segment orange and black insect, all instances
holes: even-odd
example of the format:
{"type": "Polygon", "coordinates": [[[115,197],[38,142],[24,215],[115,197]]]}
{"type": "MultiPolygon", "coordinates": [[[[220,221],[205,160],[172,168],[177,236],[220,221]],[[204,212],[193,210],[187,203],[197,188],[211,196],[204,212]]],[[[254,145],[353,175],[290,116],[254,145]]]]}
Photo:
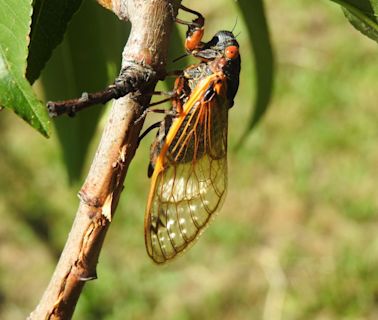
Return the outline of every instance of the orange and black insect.
{"type": "Polygon", "coordinates": [[[198,13],[183,7],[181,8],[195,14],[199,17],[188,24],[186,47],[188,53],[201,60],[201,62],[186,69],[176,78],[172,109],[161,123],[157,136],[151,147],[151,159],[149,169],[151,184],[146,210],[144,227],[146,248],[149,256],[157,263],[163,263],[177,256],[195,241],[221,206],[225,197],[227,186],[227,143],[228,111],[232,106],[239,84],[240,63],[239,46],[232,31],[219,31],[208,43],[202,42],[204,18],[198,13]]]}
{"type": "MultiPolygon", "coordinates": [[[[157,136],[151,147],[151,157],[148,174],[151,179],[151,185],[146,210],[144,227],[146,248],[149,255],[156,263],[163,263],[181,253],[196,240],[223,203],[227,187],[227,139],[228,111],[233,105],[239,84],[240,63],[239,46],[232,31],[220,31],[208,42],[201,42],[204,31],[204,17],[197,12],[181,6],[182,9],[198,16],[191,23],[176,19],[177,22],[188,25],[185,45],[187,53],[199,59],[199,63],[188,67],[179,74],[175,82],[172,100],[172,108],[161,123],[157,136]]],[[[97,103],[105,103],[111,99],[116,99],[136,90],[141,80],[127,77],[122,71],[114,84],[99,92],[83,94],[81,98],[47,103],[49,112],[52,117],[64,114],[73,115],[77,112],[97,103]]],[[[152,125],[140,138],[144,137],[156,125],[152,125]]]]}

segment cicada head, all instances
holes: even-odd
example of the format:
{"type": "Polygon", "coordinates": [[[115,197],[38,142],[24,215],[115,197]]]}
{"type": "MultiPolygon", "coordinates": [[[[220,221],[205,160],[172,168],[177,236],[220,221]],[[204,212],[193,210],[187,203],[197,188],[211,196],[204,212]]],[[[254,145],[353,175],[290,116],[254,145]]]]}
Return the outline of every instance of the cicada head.
{"type": "Polygon", "coordinates": [[[239,51],[239,45],[233,33],[229,31],[218,31],[209,42],[203,44],[201,49],[192,53],[194,56],[208,62],[212,63],[212,68],[216,71],[222,71],[225,75],[227,79],[227,97],[230,103],[230,108],[233,104],[233,100],[239,87],[239,78],[241,61],[239,51]]]}
{"type": "Polygon", "coordinates": [[[201,49],[193,53],[193,55],[199,58],[206,60],[213,60],[219,57],[223,56],[232,60],[233,59],[237,58],[239,45],[235,37],[232,32],[223,30],[225,31],[220,31],[216,33],[212,39],[208,43],[203,43],[201,49]],[[228,48],[233,48],[233,54],[229,54],[230,52],[228,48]]]}

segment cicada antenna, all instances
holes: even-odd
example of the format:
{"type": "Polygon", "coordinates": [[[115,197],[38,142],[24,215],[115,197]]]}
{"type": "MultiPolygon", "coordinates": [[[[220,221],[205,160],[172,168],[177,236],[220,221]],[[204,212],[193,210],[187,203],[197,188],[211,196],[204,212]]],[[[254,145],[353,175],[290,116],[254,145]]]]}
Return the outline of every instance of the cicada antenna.
{"type": "Polygon", "coordinates": [[[238,16],[236,16],[235,22],[231,31],[233,33],[237,25],[238,21],[238,16]]]}

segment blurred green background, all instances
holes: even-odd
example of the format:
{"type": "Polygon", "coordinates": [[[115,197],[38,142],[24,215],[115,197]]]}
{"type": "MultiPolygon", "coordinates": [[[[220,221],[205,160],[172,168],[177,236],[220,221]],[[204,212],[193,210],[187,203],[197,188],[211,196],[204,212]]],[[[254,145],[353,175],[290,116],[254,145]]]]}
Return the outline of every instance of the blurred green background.
{"type": "MultiPolygon", "coordinates": [[[[143,234],[143,216],[149,186],[146,171],[152,134],[142,142],[129,170],[119,208],[107,236],[98,267],[98,280],[87,283],[74,315],[75,319],[344,319],[378,319],[378,103],[378,62],[377,45],[350,26],[339,7],[328,1],[268,0],[266,6],[276,58],[277,75],[273,100],[267,115],[238,152],[233,152],[233,148],[242,134],[251,111],[254,81],[253,65],[249,58],[251,47],[243,22],[239,19],[235,31],[241,46],[242,70],[240,89],[230,116],[229,192],[225,203],[219,215],[197,244],[182,257],[164,267],[154,266],[145,253],[143,234]]],[[[78,203],[77,193],[80,182],[70,187],[55,132],[48,141],[5,109],[0,118],[0,319],[23,319],[37,304],[49,280],[72,223],[78,203]]],[[[206,1],[191,1],[190,7],[203,13],[207,19],[205,39],[220,29],[231,29],[239,14],[232,1],[213,1],[211,8],[206,1]]],[[[88,167],[102,129],[103,120],[91,145],[88,167]]]]}

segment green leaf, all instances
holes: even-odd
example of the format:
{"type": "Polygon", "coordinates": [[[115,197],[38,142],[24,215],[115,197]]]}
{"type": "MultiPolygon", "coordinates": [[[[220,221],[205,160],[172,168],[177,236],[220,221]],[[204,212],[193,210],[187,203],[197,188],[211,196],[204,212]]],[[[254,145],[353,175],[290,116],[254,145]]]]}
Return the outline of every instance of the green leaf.
{"type": "MultiPolygon", "coordinates": [[[[63,100],[81,96],[82,92],[89,92],[100,91],[113,82],[119,71],[123,47],[128,37],[129,25],[117,19],[115,15],[101,7],[95,1],[85,1],[77,14],[72,19],[63,42],[54,52],[52,57],[43,71],[41,78],[48,100],[63,100]]],[[[66,116],[54,120],[62,150],[63,159],[66,166],[70,182],[74,182],[80,178],[90,144],[94,135],[101,114],[106,106],[95,106],[77,114],[73,119],[66,116]]]]}
{"type": "Polygon", "coordinates": [[[27,71],[26,74],[27,79],[32,83],[39,77],[41,71],[51,56],[53,50],[62,40],[68,23],[81,4],[83,0],[35,0],[31,27],[29,51],[27,71]]]}
{"type": "Polygon", "coordinates": [[[362,33],[378,43],[378,0],[330,0],[342,6],[345,15],[353,26],[362,33]]]}
{"type": "Polygon", "coordinates": [[[46,137],[48,136],[48,129],[49,123],[47,114],[45,108],[35,96],[31,87],[25,77],[26,63],[28,44],[28,34],[29,36],[32,9],[30,0],[0,0],[0,106],[8,108],[12,110],[46,137]]]}
{"type": "Polygon", "coordinates": [[[247,27],[248,32],[252,41],[256,73],[256,81],[257,89],[254,107],[254,111],[251,117],[246,131],[241,140],[242,142],[251,129],[256,126],[267,110],[272,95],[274,75],[274,59],[264,7],[262,0],[257,0],[253,1],[249,0],[239,0],[238,3],[241,14],[247,27]]]}

